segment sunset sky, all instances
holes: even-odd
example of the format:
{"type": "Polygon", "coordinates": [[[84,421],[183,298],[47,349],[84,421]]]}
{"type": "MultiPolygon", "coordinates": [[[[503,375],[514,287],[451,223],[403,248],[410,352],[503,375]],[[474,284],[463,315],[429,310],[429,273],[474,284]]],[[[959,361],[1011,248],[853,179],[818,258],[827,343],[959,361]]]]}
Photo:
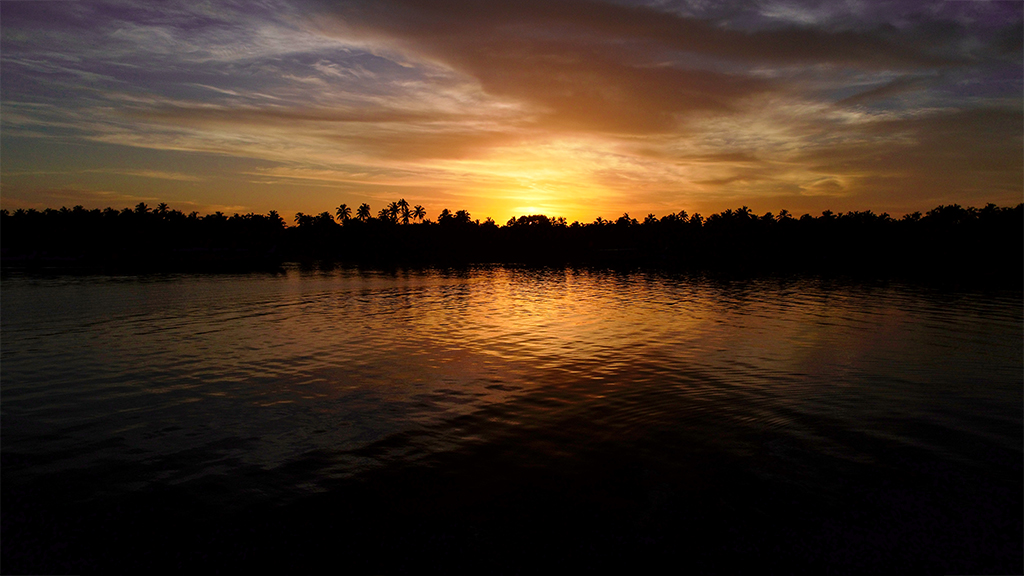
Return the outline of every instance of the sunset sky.
{"type": "Polygon", "coordinates": [[[772,2],[525,0],[362,0],[331,2],[142,2],[0,1],[0,202],[5,209],[83,205],[89,208],[163,202],[187,211],[312,213],[369,202],[374,212],[400,197],[424,206],[432,219],[444,207],[503,222],[515,214],[542,213],[582,220],[686,211],[706,214],[745,205],[760,213],[785,209],[798,214],[869,209],[898,215],[946,203],[1016,205],[1024,196],[1022,8],[1020,1],[772,2]]]}

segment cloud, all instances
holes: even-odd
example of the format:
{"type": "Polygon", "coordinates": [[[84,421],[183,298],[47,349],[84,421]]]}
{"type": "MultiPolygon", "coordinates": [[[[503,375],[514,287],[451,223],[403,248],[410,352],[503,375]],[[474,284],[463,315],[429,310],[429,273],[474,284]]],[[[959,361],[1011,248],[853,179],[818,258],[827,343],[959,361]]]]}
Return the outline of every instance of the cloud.
{"type": "Polygon", "coordinates": [[[1024,133],[1024,113],[1019,109],[971,109],[939,112],[907,118],[884,120],[856,127],[863,140],[811,151],[799,158],[814,169],[824,171],[837,170],[926,175],[930,173],[945,178],[956,172],[971,174],[979,172],[1020,172],[1024,159],[1022,140],[1024,133]]]}
{"type": "Polygon", "coordinates": [[[328,124],[361,123],[375,124],[425,122],[440,122],[453,119],[437,112],[402,110],[377,107],[360,110],[356,109],[320,108],[294,106],[289,108],[240,106],[233,107],[204,105],[198,106],[183,102],[140,109],[134,113],[140,117],[178,124],[212,125],[237,124],[261,126],[272,125],[293,125],[297,123],[311,122],[328,124]]]}
{"type": "Polygon", "coordinates": [[[869,103],[914,91],[926,88],[935,79],[917,76],[907,76],[898,78],[843,99],[836,103],[840,105],[856,105],[869,103]]]}
{"type": "MultiPolygon", "coordinates": [[[[979,50],[969,53],[950,48],[969,36],[962,26],[927,23],[902,29],[880,24],[856,28],[836,26],[832,17],[788,19],[781,26],[763,18],[760,25],[742,28],[646,6],[585,0],[494,2],[467,0],[378,0],[328,3],[321,6],[333,19],[318,18],[316,27],[336,37],[441,64],[475,79],[487,94],[528,104],[539,125],[554,130],[596,131],[611,134],[659,134],[686,129],[681,119],[734,112],[747,99],[759,94],[799,89],[785,79],[801,74],[809,66],[815,66],[819,77],[839,77],[842,69],[887,71],[947,68],[977,60],[979,50]]],[[[852,98],[847,105],[917,88],[921,79],[897,79],[888,86],[852,98]]]]}
{"type": "Polygon", "coordinates": [[[830,146],[808,149],[793,157],[792,162],[805,167],[807,173],[821,175],[844,183],[845,192],[863,205],[877,203],[890,207],[913,205],[924,206],[941,203],[984,204],[988,202],[1014,204],[1023,200],[1021,183],[1024,176],[1024,114],[1021,109],[991,109],[940,111],[907,118],[884,120],[849,128],[854,134],[844,142],[830,146]]]}
{"type": "Polygon", "coordinates": [[[517,37],[532,42],[558,37],[579,45],[591,46],[606,42],[642,41],[665,48],[748,62],[827,62],[873,67],[913,66],[951,63],[951,58],[932,55],[929,49],[946,42],[955,29],[932,29],[929,35],[896,35],[891,28],[880,26],[872,30],[828,29],[805,26],[791,26],[744,30],[720,26],[716,22],[676,14],[644,5],[632,5],[590,0],[518,0],[514,2],[477,2],[473,0],[388,0],[368,2],[336,2],[328,4],[328,8],[343,19],[346,31],[366,27],[369,33],[380,33],[429,46],[437,53],[457,57],[454,49],[472,41],[482,52],[497,53],[517,37]]]}
{"type": "Polygon", "coordinates": [[[87,172],[97,172],[111,174],[116,174],[130,176],[178,181],[197,182],[205,180],[199,176],[177,172],[172,172],[157,170],[135,169],[92,169],[87,172]]]}
{"type": "Polygon", "coordinates": [[[690,162],[711,163],[727,163],[734,164],[738,163],[749,164],[761,164],[763,161],[754,154],[749,152],[742,152],[734,151],[732,152],[726,152],[697,155],[685,159],[690,162]]]}

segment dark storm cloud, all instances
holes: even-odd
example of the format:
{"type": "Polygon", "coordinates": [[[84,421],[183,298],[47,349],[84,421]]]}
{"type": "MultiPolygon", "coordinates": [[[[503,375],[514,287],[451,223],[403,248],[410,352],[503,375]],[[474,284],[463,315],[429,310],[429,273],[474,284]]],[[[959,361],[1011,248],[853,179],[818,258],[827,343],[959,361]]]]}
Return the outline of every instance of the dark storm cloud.
{"type": "MultiPolygon", "coordinates": [[[[952,20],[923,21],[902,29],[880,23],[858,27],[776,25],[762,17],[762,29],[735,29],[718,22],[647,7],[586,0],[494,2],[466,0],[387,0],[368,2],[323,3],[338,35],[382,39],[450,66],[476,79],[487,93],[534,104],[548,126],[625,133],[657,133],[677,129],[675,120],[689,113],[719,113],[735,109],[739,102],[756,94],[790,88],[784,80],[794,67],[819,67],[818,75],[828,76],[836,67],[911,73],[923,69],[943,69],[1001,55],[1014,41],[974,44],[965,26],[952,20]]],[[[875,95],[915,87],[921,80],[900,78],[875,95]]],[[[866,101],[872,94],[863,94],[859,100],[866,101]]]]}
{"type": "MultiPolygon", "coordinates": [[[[525,0],[513,2],[478,2],[470,0],[385,0],[381,1],[326,3],[338,17],[355,26],[366,26],[397,37],[423,43],[439,53],[454,57],[467,56],[462,49],[475,45],[484,55],[505,52],[505,44],[556,38],[561,39],[560,47],[642,41],[658,47],[748,62],[826,62],[867,66],[916,66],[954,63],[955,59],[934,55],[929,52],[958,32],[956,27],[932,27],[921,33],[901,34],[890,26],[868,31],[830,30],[801,27],[761,30],[739,30],[722,27],[713,22],[639,5],[624,5],[592,0],[525,0]]],[[[537,53],[551,53],[542,47],[537,53]]]]}

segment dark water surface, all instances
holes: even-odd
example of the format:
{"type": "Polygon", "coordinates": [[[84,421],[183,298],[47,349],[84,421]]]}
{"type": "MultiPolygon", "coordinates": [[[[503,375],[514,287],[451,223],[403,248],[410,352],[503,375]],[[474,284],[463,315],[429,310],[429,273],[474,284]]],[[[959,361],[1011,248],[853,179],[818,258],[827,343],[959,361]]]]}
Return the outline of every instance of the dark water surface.
{"type": "Polygon", "coordinates": [[[182,571],[469,572],[613,571],[878,573],[1019,573],[1024,569],[1022,293],[1018,290],[943,289],[896,283],[844,282],[818,278],[727,280],[659,273],[484,267],[459,271],[288,270],[276,275],[123,277],[5,277],[2,284],[2,568],[5,573],[182,571]]]}

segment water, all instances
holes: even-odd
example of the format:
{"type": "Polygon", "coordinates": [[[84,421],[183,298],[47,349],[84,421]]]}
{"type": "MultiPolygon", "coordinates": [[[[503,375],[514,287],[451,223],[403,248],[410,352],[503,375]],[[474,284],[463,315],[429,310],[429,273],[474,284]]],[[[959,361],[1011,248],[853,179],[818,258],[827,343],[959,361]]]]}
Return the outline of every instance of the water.
{"type": "Polygon", "coordinates": [[[812,277],[729,280],[651,272],[483,267],[464,270],[373,271],[288,269],[277,275],[106,277],[5,277],[2,284],[3,560],[8,571],[178,571],[209,570],[452,571],[625,570],[878,572],[1019,572],[1022,567],[1022,297],[1019,290],[942,289],[910,284],[839,281],[812,277]]]}

